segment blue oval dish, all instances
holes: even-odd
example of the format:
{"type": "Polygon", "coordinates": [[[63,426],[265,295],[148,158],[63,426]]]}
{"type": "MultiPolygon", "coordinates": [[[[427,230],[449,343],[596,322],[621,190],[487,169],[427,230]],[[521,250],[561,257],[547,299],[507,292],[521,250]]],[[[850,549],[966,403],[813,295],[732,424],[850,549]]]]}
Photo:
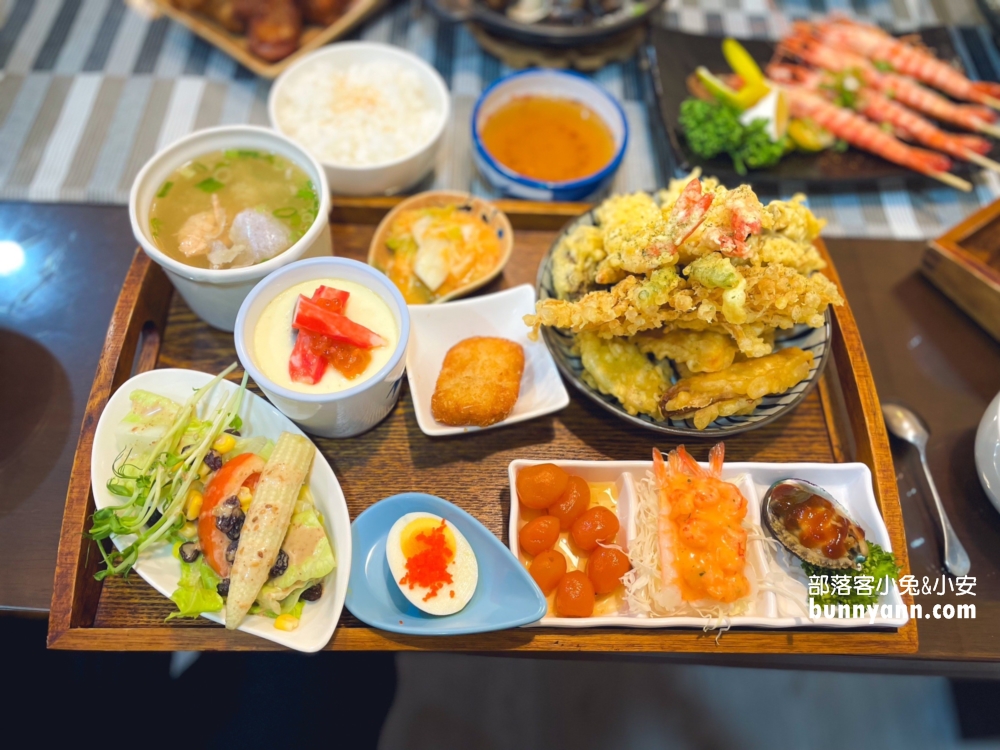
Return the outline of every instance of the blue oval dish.
{"type": "Polygon", "coordinates": [[[628,123],[622,107],[612,95],[582,75],[572,72],[542,69],[534,69],[512,74],[496,81],[483,92],[477,101],[472,116],[473,159],[481,174],[494,187],[506,195],[528,200],[571,202],[583,200],[608,184],[622,161],[628,141],[628,123]],[[488,116],[512,98],[530,95],[546,95],[577,100],[591,107],[609,127],[615,140],[615,152],[613,158],[604,169],[592,175],[576,180],[558,182],[540,181],[518,174],[496,160],[485,148],[479,133],[488,116]]]}
{"type": "Polygon", "coordinates": [[[470,634],[512,628],[535,622],[545,615],[547,607],[545,598],[526,570],[496,536],[465,511],[440,498],[422,493],[404,493],[387,498],[371,506],[358,516],[352,524],[352,567],[345,605],[352,614],[370,626],[395,633],[433,636],[470,634]],[[434,616],[421,611],[406,599],[393,579],[386,558],[386,538],[391,527],[402,515],[412,512],[426,512],[438,515],[454,525],[468,540],[477,558],[479,576],[476,590],[466,607],[454,615],[434,616]]]}

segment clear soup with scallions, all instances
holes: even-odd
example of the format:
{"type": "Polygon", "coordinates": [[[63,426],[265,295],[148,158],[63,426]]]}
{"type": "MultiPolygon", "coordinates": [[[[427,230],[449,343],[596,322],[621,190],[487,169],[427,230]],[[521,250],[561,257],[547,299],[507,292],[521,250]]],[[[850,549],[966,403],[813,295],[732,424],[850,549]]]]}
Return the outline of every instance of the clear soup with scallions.
{"type": "Polygon", "coordinates": [[[268,260],[291,247],[310,228],[318,213],[319,201],[315,186],[302,169],[283,157],[264,151],[239,149],[210,152],[179,167],[159,187],[150,209],[150,232],[159,249],[176,260],[194,267],[218,269],[245,267],[268,260]]]}

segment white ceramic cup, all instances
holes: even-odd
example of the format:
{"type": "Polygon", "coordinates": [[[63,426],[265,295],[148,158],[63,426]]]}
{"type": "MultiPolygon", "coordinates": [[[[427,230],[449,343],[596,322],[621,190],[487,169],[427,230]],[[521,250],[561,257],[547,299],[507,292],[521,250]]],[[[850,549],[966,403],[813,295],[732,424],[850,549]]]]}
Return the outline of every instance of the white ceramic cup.
{"type": "Polygon", "coordinates": [[[283,413],[311,434],[332,438],[353,437],[374,427],[387,416],[397,401],[405,369],[406,353],[410,330],[410,319],[407,305],[395,285],[381,272],[361,262],[344,258],[315,258],[292,263],[273,273],[259,283],[244,300],[237,318],[234,338],[238,357],[243,366],[271,402],[283,413]],[[348,389],[337,392],[308,394],[290,390],[273,382],[258,368],[254,332],[260,317],[268,305],[277,295],[300,283],[320,279],[342,279],[363,285],[379,296],[390,309],[399,331],[398,345],[387,363],[371,377],[348,389]]]}
{"type": "Polygon", "coordinates": [[[371,195],[394,194],[413,186],[432,170],[450,118],[450,96],[446,84],[438,72],[419,57],[392,45],[358,41],[335,43],[310,53],[291,66],[277,78],[270,91],[268,102],[269,121],[276,131],[284,133],[278,113],[279,102],[288,83],[304,73],[311,66],[323,61],[339,68],[346,68],[354,63],[393,62],[417,74],[423,85],[426,99],[440,114],[440,123],[433,136],[424,144],[412,152],[396,159],[371,165],[355,166],[323,162],[330,188],[335,195],[371,195]]]}
{"type": "Polygon", "coordinates": [[[330,200],[329,188],[323,168],[311,155],[289,138],[266,128],[251,126],[225,126],[197,131],[175,142],[152,157],[143,167],[134,180],[130,195],[130,218],[134,236],[148,256],[162,267],[177,290],[196,314],[211,326],[227,331],[233,331],[240,305],[257,282],[271,272],[300,258],[332,255],[332,242],[329,225],[330,200]],[[206,269],[189,266],[161,252],[151,235],[149,214],[156,192],[171,173],[187,162],[208,153],[228,149],[253,149],[277,154],[296,164],[313,181],[319,200],[319,211],[313,223],[302,237],[287,250],[264,262],[244,268],[228,269],[206,269]]]}

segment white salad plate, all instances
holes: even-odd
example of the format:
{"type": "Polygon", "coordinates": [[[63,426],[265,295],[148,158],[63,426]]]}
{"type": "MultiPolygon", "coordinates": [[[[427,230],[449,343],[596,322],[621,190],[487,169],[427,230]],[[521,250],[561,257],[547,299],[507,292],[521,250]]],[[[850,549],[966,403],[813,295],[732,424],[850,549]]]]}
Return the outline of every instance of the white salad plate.
{"type": "Polygon", "coordinates": [[[406,370],[418,425],[425,434],[433,437],[459,434],[514,424],[555,412],[567,407],[569,396],[549,351],[541,340],[531,341],[528,336],[530,329],[522,321],[523,316],[535,312],[535,290],[526,284],[496,293],[442,304],[410,305],[411,337],[406,362],[406,370]],[[518,399],[508,418],[486,428],[448,426],[435,421],[431,409],[431,401],[445,356],[452,347],[463,340],[474,336],[501,337],[519,344],[524,348],[525,362],[518,399]]]}
{"type": "MultiPolygon", "coordinates": [[[[324,592],[320,600],[306,604],[299,626],[293,631],[280,631],[275,628],[273,619],[263,616],[248,615],[238,629],[299,651],[314,652],[324,647],[332,636],[344,606],[351,565],[351,535],[350,520],[343,492],[329,463],[317,449],[308,479],[309,487],[333,547],[337,567],[323,580],[324,592]]],[[[140,388],[183,404],[196,389],[211,381],[213,376],[206,373],[183,369],[158,369],[135,376],[122,385],[110,398],[97,424],[91,458],[92,486],[96,507],[100,509],[121,503],[121,499],[109,492],[105,483],[113,474],[113,465],[118,455],[115,431],[117,426],[130,410],[130,393],[140,388]]],[[[243,425],[241,432],[244,437],[263,436],[276,441],[282,432],[305,435],[297,426],[265,400],[247,390],[244,395],[239,412],[243,425]]],[[[161,594],[168,597],[176,590],[181,572],[180,561],[173,556],[171,544],[165,543],[141,554],[134,570],[161,594]]],[[[203,398],[198,414],[204,415],[231,395],[239,386],[224,379],[203,398]]],[[[119,550],[126,548],[135,537],[125,536],[112,539],[119,550]]],[[[223,613],[204,613],[203,617],[220,624],[224,623],[223,613]]]]}
{"type": "MultiPolygon", "coordinates": [[[[648,617],[623,611],[619,614],[584,618],[564,618],[547,616],[527,627],[581,628],[611,626],[634,628],[698,628],[706,630],[733,627],[769,628],[778,629],[804,627],[843,629],[866,627],[899,628],[910,618],[902,609],[903,601],[897,587],[893,586],[878,601],[879,612],[873,622],[868,618],[808,618],[808,578],[802,570],[798,559],[771,543],[750,538],[746,558],[759,579],[768,576],[769,584],[777,583],[786,594],[760,590],[744,615],[720,618],[685,616],[648,617]],[[892,615],[882,616],[883,605],[891,605],[892,615]]],[[[761,505],[765,492],[774,482],[788,478],[804,479],[823,488],[836,498],[865,532],[867,539],[878,544],[888,552],[892,551],[889,535],[876,503],[870,470],[865,464],[779,463],[726,462],[721,477],[735,484],[748,500],[747,518],[760,525],[761,505]]],[[[518,535],[520,511],[516,488],[516,474],[524,468],[542,463],[552,463],[590,482],[611,482],[618,486],[618,514],[621,526],[617,542],[625,551],[636,535],[635,518],[637,485],[652,471],[652,461],[540,461],[516,460],[509,464],[511,499],[509,547],[520,562],[518,535]]]]}

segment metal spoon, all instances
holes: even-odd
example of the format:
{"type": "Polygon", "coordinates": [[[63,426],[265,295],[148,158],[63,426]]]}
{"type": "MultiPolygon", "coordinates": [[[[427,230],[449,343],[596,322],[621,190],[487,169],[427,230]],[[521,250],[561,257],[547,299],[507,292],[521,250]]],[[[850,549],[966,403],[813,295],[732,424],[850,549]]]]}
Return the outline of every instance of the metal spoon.
{"type": "Polygon", "coordinates": [[[944,543],[944,566],[955,576],[966,576],[970,569],[970,560],[966,551],[957,536],[947,516],[929,468],[926,452],[926,448],[930,433],[917,415],[909,409],[901,405],[893,403],[882,403],[882,411],[887,427],[893,435],[913,445],[918,449],[922,466],[940,519],[944,543]]]}

